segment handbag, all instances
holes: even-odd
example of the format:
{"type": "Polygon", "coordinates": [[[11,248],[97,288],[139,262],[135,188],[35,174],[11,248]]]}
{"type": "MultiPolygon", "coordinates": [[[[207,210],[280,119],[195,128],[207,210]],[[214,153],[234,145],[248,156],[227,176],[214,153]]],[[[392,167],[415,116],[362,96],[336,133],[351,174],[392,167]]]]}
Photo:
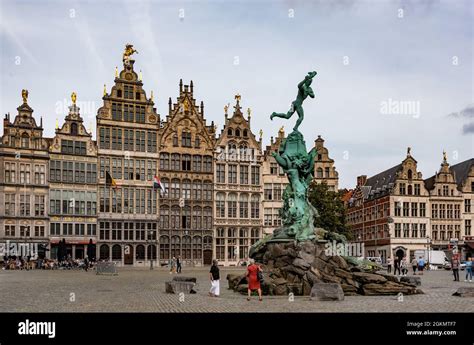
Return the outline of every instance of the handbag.
{"type": "Polygon", "coordinates": [[[263,273],[260,269],[257,272],[257,278],[261,284],[262,283],[263,283],[264,280],[263,273]]]}

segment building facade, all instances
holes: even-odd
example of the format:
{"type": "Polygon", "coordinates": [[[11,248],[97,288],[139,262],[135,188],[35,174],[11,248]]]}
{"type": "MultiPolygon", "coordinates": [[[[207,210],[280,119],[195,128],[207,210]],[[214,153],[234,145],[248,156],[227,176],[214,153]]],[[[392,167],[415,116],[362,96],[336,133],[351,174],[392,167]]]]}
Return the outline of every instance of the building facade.
{"type": "Polygon", "coordinates": [[[349,202],[347,212],[347,224],[355,240],[365,243],[365,256],[380,256],[384,262],[388,258],[412,256],[415,250],[428,248],[430,231],[429,194],[424,185],[421,172],[417,171],[417,162],[411,155],[409,148],[405,159],[399,164],[367,179],[365,175],[358,177],[356,187],[349,202]]]}
{"type": "Polygon", "coordinates": [[[4,117],[4,132],[1,138],[0,151],[0,238],[11,243],[33,243],[47,245],[49,241],[48,199],[48,152],[49,140],[43,137],[42,118],[39,127],[33,115],[33,110],[28,103],[28,90],[22,90],[23,103],[17,109],[18,113],[12,124],[9,113],[4,117]]]}
{"type": "Polygon", "coordinates": [[[159,131],[159,164],[160,178],[166,190],[160,199],[159,236],[159,261],[165,265],[171,258],[180,256],[182,263],[186,266],[208,265],[212,263],[213,255],[212,247],[213,243],[213,154],[215,143],[215,131],[214,124],[207,125],[204,115],[204,105],[202,101],[198,107],[193,96],[193,81],[188,85],[184,85],[181,79],[179,86],[179,95],[175,104],[169,97],[169,112],[159,131]]]}
{"type": "Polygon", "coordinates": [[[247,111],[248,116],[245,120],[240,103],[241,95],[235,95],[236,102],[232,116],[228,116],[228,106],[225,107],[225,124],[216,142],[215,159],[214,190],[215,209],[214,220],[215,256],[220,263],[227,266],[232,265],[239,265],[248,261],[249,247],[262,237],[262,220],[261,203],[263,195],[262,182],[262,167],[263,159],[261,147],[261,137],[259,142],[252,132],[250,124],[251,116],[250,107],[247,111]]]}
{"type": "Polygon", "coordinates": [[[152,94],[147,96],[140,76],[134,70],[134,60],[125,52],[123,59],[123,69],[115,75],[114,85],[108,94],[104,89],[103,106],[98,109],[97,120],[98,161],[99,165],[98,184],[99,205],[98,216],[98,244],[99,258],[114,261],[122,265],[132,265],[139,266],[148,265],[150,260],[156,260],[157,256],[159,192],[153,185],[154,178],[158,173],[158,135],[160,118],[155,109],[152,94]]]}
{"type": "Polygon", "coordinates": [[[49,200],[50,240],[51,248],[50,257],[56,260],[59,240],[65,239],[66,245],[66,253],[74,259],[82,259],[88,255],[88,246],[92,245],[92,250],[96,251],[97,235],[97,222],[98,204],[97,175],[98,171],[96,142],[92,140],[92,134],[87,132],[80,114],[80,108],[75,104],[77,95],[73,92],[72,97],[73,104],[69,107],[69,114],[65,117],[65,121],[61,128],[58,128],[49,148],[49,200]]]}
{"type": "Polygon", "coordinates": [[[329,153],[328,149],[324,145],[324,138],[323,140],[319,134],[318,137],[315,141],[315,146],[317,150],[317,155],[315,156],[314,173],[313,172],[314,180],[318,183],[325,182],[328,186],[329,190],[337,192],[338,190],[338,173],[334,164],[334,160],[329,157],[329,153]]]}

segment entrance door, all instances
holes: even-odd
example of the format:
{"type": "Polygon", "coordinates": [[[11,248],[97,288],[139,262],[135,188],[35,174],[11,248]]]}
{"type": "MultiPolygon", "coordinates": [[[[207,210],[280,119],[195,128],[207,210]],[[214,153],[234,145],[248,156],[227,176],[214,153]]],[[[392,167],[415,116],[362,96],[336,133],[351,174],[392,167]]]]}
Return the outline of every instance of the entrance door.
{"type": "Polygon", "coordinates": [[[133,265],[133,261],[134,255],[133,246],[128,244],[124,246],[124,264],[127,265],[133,265]]]}
{"type": "Polygon", "coordinates": [[[398,249],[396,252],[396,256],[401,260],[405,255],[405,251],[402,249],[398,249]]]}
{"type": "Polygon", "coordinates": [[[212,265],[212,250],[204,250],[203,253],[203,264],[206,265],[212,265]]]}

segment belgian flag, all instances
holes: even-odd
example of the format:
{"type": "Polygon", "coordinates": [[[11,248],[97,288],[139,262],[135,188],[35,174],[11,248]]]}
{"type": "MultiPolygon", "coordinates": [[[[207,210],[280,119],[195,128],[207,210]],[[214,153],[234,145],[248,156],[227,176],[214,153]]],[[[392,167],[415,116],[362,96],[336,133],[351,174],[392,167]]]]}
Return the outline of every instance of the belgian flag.
{"type": "Polygon", "coordinates": [[[108,187],[117,188],[117,184],[115,180],[112,177],[108,171],[106,171],[106,186],[108,187]]]}

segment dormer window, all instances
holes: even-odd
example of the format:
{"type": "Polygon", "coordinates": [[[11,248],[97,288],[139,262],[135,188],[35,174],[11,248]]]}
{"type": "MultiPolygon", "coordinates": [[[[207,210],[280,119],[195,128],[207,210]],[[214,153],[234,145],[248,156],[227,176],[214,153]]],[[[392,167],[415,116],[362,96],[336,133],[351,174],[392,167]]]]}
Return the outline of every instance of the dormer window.
{"type": "Polygon", "coordinates": [[[229,128],[228,130],[228,134],[229,136],[233,136],[233,132],[232,128],[229,128]]]}
{"type": "Polygon", "coordinates": [[[122,98],[122,91],[123,90],[119,89],[117,91],[117,96],[118,98],[122,98]]]}
{"type": "Polygon", "coordinates": [[[413,174],[411,169],[409,169],[407,173],[408,177],[408,179],[412,179],[413,178],[413,174]]]}
{"type": "Polygon", "coordinates": [[[248,137],[248,133],[247,129],[244,129],[243,132],[243,137],[248,137]]]}
{"type": "Polygon", "coordinates": [[[235,134],[235,136],[240,137],[240,129],[236,129],[235,134]]]}
{"type": "Polygon", "coordinates": [[[71,126],[71,135],[78,135],[78,125],[76,123],[72,123],[71,126]]]}

